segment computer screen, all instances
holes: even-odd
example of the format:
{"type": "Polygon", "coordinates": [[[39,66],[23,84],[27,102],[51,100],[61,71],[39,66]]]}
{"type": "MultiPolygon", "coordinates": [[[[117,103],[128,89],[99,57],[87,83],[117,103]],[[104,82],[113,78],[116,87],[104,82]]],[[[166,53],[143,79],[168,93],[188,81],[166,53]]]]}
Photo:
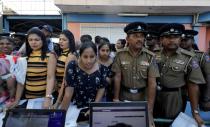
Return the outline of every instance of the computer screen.
{"type": "Polygon", "coordinates": [[[38,109],[11,109],[13,110],[8,110],[7,112],[4,120],[3,127],[14,127],[12,126],[19,127],[64,127],[65,123],[65,121],[66,111],[62,110],[56,110],[38,109]]]}
{"type": "Polygon", "coordinates": [[[91,103],[90,106],[90,127],[133,127],[148,127],[148,118],[147,103],[145,102],[130,102],[110,103],[105,103],[101,102],[103,103],[91,103]]]}

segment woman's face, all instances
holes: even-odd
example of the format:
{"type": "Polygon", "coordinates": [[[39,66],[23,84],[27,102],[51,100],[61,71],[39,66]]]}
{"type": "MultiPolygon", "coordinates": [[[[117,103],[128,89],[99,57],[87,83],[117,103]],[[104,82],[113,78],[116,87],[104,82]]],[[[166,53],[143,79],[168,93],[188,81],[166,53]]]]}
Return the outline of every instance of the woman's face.
{"type": "Polygon", "coordinates": [[[120,40],[119,39],[116,43],[116,48],[119,49],[123,48],[123,47],[120,40]]]}
{"type": "Polygon", "coordinates": [[[87,48],[82,52],[82,53],[80,57],[82,65],[87,69],[91,69],[94,65],[96,61],[96,55],[94,51],[91,47],[87,48]]]}
{"type": "Polygon", "coordinates": [[[0,42],[0,52],[6,54],[6,55],[10,55],[13,49],[13,45],[12,42],[11,42],[7,39],[1,39],[0,42]]]}
{"type": "Polygon", "coordinates": [[[108,45],[104,45],[100,48],[99,53],[100,58],[104,58],[105,59],[109,58],[110,53],[110,49],[108,45]]]}
{"type": "Polygon", "coordinates": [[[64,50],[65,49],[69,48],[69,40],[64,34],[60,34],[59,38],[59,42],[60,48],[64,50]]]}
{"type": "Polygon", "coordinates": [[[37,34],[30,34],[28,37],[28,42],[32,50],[37,51],[35,50],[40,50],[41,49],[43,45],[43,41],[41,40],[41,36],[40,38],[37,34]]]}

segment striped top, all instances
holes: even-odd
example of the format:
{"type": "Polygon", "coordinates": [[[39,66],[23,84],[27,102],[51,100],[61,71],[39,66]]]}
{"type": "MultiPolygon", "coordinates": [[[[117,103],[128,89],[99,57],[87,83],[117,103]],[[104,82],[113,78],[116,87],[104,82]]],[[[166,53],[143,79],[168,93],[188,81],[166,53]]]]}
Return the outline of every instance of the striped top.
{"type": "Polygon", "coordinates": [[[55,87],[60,88],[63,80],[65,69],[65,63],[69,53],[69,48],[64,50],[63,51],[59,57],[58,58],[56,68],[56,75],[57,85],[56,83],[57,86],[55,87]]]}
{"type": "Polygon", "coordinates": [[[27,64],[26,80],[25,87],[25,98],[29,99],[32,98],[36,98],[43,97],[45,96],[47,81],[47,66],[49,55],[51,53],[47,53],[46,58],[43,60],[41,60],[41,51],[33,51],[28,59],[27,64]]]}

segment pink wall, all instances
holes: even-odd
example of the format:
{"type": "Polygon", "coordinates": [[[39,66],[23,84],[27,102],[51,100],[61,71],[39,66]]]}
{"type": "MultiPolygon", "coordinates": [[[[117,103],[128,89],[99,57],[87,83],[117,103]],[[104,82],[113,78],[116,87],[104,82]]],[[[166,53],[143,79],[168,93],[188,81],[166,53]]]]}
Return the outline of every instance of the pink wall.
{"type": "Polygon", "coordinates": [[[207,48],[206,44],[206,41],[207,37],[206,39],[207,31],[207,30],[205,26],[201,26],[199,29],[198,40],[198,46],[201,51],[207,51],[208,46],[207,48]]]}
{"type": "MultiPolygon", "coordinates": [[[[210,37],[210,27],[201,26],[200,28],[199,26],[198,42],[198,46],[201,51],[207,51],[209,47],[210,37]]],[[[80,39],[80,23],[68,23],[67,25],[69,30],[73,33],[76,41],[79,41],[80,39]]],[[[192,29],[192,25],[190,24],[184,24],[186,30],[187,29],[192,29]]]]}
{"type": "Polygon", "coordinates": [[[207,27],[206,38],[206,48],[208,51],[210,40],[210,27],[207,27]]]}
{"type": "MultiPolygon", "coordinates": [[[[199,31],[198,38],[198,46],[201,51],[207,51],[209,47],[210,37],[210,27],[201,26],[200,28],[199,26],[199,30],[198,33],[199,31]]],[[[192,29],[192,25],[190,24],[184,24],[186,30],[187,29],[192,29]]]]}
{"type": "Polygon", "coordinates": [[[68,23],[67,25],[69,30],[73,33],[76,41],[79,41],[80,39],[80,23],[68,23]]]}
{"type": "Polygon", "coordinates": [[[183,24],[185,27],[185,29],[192,29],[192,25],[190,24],[183,24]]]}

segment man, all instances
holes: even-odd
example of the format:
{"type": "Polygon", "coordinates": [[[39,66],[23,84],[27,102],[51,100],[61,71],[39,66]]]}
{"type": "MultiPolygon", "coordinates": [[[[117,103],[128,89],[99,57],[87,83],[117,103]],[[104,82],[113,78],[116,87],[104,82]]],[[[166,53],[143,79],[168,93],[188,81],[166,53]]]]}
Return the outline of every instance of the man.
{"type": "Polygon", "coordinates": [[[15,45],[14,50],[17,51],[19,50],[24,43],[26,39],[26,34],[22,33],[18,33],[20,32],[12,34],[12,38],[14,39],[15,45]]]}
{"type": "Polygon", "coordinates": [[[149,50],[153,52],[156,52],[160,50],[159,35],[159,33],[151,30],[149,31],[148,32],[146,36],[146,46],[148,49],[149,50]]]}
{"type": "Polygon", "coordinates": [[[112,70],[115,74],[114,81],[114,97],[113,101],[117,102],[120,101],[140,101],[147,100],[148,102],[148,107],[150,119],[150,126],[154,126],[153,118],[152,113],[153,115],[153,108],[155,96],[156,88],[156,77],[159,77],[159,73],[157,65],[154,58],[155,57],[154,53],[151,52],[145,48],[143,46],[145,39],[147,25],[145,23],[139,22],[135,22],[128,24],[124,29],[124,31],[127,35],[126,39],[128,44],[129,44],[128,48],[125,49],[117,53],[112,66],[112,70]]]}
{"type": "Polygon", "coordinates": [[[191,30],[185,30],[183,35],[183,39],[181,45],[180,45],[182,48],[192,52],[192,53],[196,53],[195,54],[200,66],[205,79],[206,79],[206,84],[200,86],[200,109],[204,110],[205,111],[210,111],[210,60],[208,55],[201,51],[195,50],[193,46],[195,45],[194,36],[195,36],[199,33],[197,31],[191,30]]]}
{"type": "Polygon", "coordinates": [[[160,41],[162,44],[163,48],[161,52],[161,56],[158,57],[158,64],[160,72],[160,78],[159,82],[160,84],[158,88],[157,96],[155,104],[155,114],[159,117],[166,118],[175,119],[180,112],[182,111],[183,107],[182,93],[181,88],[187,84],[187,88],[189,97],[191,103],[192,111],[193,116],[199,125],[204,124],[198,113],[198,85],[196,84],[201,84],[205,83],[201,70],[198,63],[194,58],[194,54],[190,52],[183,49],[179,48],[181,41],[181,35],[185,28],[182,24],[171,23],[173,24],[167,24],[163,26],[160,30],[160,41]]]}
{"type": "Polygon", "coordinates": [[[54,49],[53,43],[50,38],[51,38],[53,32],[53,28],[49,25],[42,25],[44,26],[40,26],[39,28],[44,34],[46,38],[48,45],[48,47],[49,51],[53,51],[54,49]]]}

